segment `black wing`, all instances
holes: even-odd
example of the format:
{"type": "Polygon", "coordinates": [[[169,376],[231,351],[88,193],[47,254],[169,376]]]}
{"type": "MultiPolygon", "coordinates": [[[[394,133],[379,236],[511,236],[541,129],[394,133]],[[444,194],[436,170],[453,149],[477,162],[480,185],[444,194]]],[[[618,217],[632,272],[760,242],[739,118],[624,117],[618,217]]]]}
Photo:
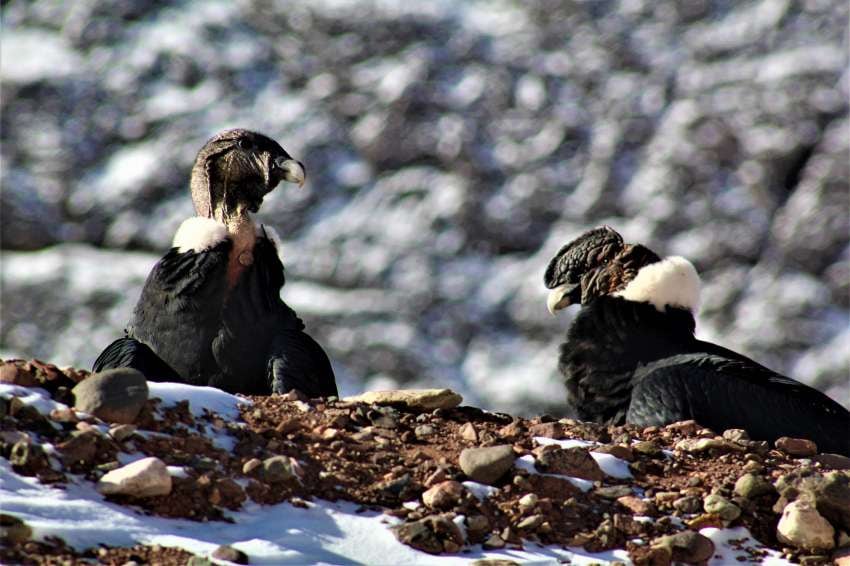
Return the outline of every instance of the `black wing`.
{"type": "Polygon", "coordinates": [[[651,363],[635,371],[633,391],[626,421],[640,426],[661,425],[690,418],[718,432],[732,428],[744,428],[753,439],[772,441],[782,436],[808,438],[816,443],[820,451],[838,453],[850,456],[850,412],[821,392],[774,372],[740,355],[733,359],[710,354],[688,354],[673,356],[651,363]]]}
{"type": "Polygon", "coordinates": [[[238,284],[230,294],[223,316],[221,329],[213,341],[213,354],[222,373],[209,384],[250,394],[267,394],[271,392],[285,392],[295,388],[313,397],[335,395],[337,391],[333,372],[327,356],[322,349],[304,330],[304,324],[292,309],[280,299],[280,290],[284,283],[284,271],[273,243],[268,238],[260,238],[254,247],[254,264],[242,274],[238,284]]]}
{"type": "Polygon", "coordinates": [[[125,337],[112,342],[98,357],[93,365],[92,372],[98,372],[110,369],[127,367],[137,369],[150,381],[182,381],[178,373],[158,356],[145,344],[129,337],[125,337]]]}
{"type": "Polygon", "coordinates": [[[188,251],[183,253],[174,247],[155,265],[146,282],[127,330],[127,335],[145,344],[188,383],[206,384],[205,374],[215,371],[211,350],[212,339],[218,329],[222,306],[227,288],[226,268],[231,242],[226,240],[212,248],[201,252],[188,251]]]}
{"type": "Polygon", "coordinates": [[[312,398],[334,396],[338,395],[334,374],[328,357],[322,348],[312,337],[300,330],[286,330],[278,332],[273,347],[273,353],[268,365],[268,375],[273,393],[283,393],[296,389],[312,398]]]}

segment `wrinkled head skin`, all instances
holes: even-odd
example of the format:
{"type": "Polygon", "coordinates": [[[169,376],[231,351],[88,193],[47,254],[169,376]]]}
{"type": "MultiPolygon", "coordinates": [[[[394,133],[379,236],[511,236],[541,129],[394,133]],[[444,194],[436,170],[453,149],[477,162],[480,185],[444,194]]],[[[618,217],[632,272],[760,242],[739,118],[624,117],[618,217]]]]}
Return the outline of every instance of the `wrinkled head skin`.
{"type": "Polygon", "coordinates": [[[641,267],[661,261],[660,257],[646,247],[639,244],[625,244],[619,233],[607,226],[602,226],[588,231],[561,248],[549,264],[544,276],[544,283],[550,291],[547,303],[547,307],[552,314],[573,304],[585,305],[600,296],[611,295],[623,290],[635,278],[641,267]]]}
{"type": "Polygon", "coordinates": [[[303,165],[294,159],[276,142],[267,136],[244,129],[232,129],[217,134],[202,147],[193,165],[191,185],[192,197],[197,215],[221,221],[251,212],[257,212],[265,196],[282,181],[303,185],[306,175],[303,165]]]}

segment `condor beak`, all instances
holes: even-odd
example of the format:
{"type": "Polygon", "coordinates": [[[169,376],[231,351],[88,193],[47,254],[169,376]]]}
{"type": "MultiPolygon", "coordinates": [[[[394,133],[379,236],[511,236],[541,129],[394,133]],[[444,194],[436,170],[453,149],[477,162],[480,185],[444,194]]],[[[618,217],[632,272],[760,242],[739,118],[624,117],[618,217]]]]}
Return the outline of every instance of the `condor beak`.
{"type": "Polygon", "coordinates": [[[303,187],[306,177],[306,173],[302,164],[296,160],[290,159],[278,158],[274,164],[282,171],[283,175],[282,177],[285,181],[297,184],[299,187],[303,187]]]}
{"type": "Polygon", "coordinates": [[[547,308],[552,315],[555,315],[557,311],[569,306],[573,303],[572,295],[579,288],[579,284],[566,283],[552,289],[549,294],[547,300],[547,308]]]}

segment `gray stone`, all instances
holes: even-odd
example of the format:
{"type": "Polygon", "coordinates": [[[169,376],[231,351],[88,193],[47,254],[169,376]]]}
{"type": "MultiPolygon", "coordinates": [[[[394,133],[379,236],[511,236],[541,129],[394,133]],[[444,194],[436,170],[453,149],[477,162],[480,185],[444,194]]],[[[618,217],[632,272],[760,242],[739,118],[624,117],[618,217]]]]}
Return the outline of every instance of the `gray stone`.
{"type": "Polygon", "coordinates": [[[672,504],[675,509],[683,513],[692,514],[699,513],[703,507],[703,502],[699,497],[693,496],[686,496],[675,499],[672,504]]]}
{"type": "Polygon", "coordinates": [[[781,496],[773,510],[780,512],[789,501],[797,499],[806,499],[814,503],[819,513],[837,527],[850,532],[850,479],[846,472],[833,471],[823,474],[803,475],[799,473],[792,473],[778,479],[775,485],[781,496]]]}
{"type": "Polygon", "coordinates": [[[464,473],[473,480],[481,483],[493,484],[506,474],[513,466],[516,456],[511,445],[497,445],[497,446],[478,448],[467,448],[460,453],[459,464],[464,473]]]}
{"type": "Polygon", "coordinates": [[[439,554],[443,552],[458,552],[465,540],[459,527],[447,515],[431,515],[415,522],[405,523],[391,527],[391,529],[399,541],[419,550],[432,554],[439,554]]]}
{"type": "Polygon", "coordinates": [[[437,484],[425,491],[422,495],[422,501],[428,508],[447,509],[457,504],[464,495],[465,489],[461,483],[452,480],[448,480],[437,484]]]}
{"type": "Polygon", "coordinates": [[[703,499],[703,507],[706,512],[716,515],[727,522],[735,521],[741,514],[741,509],[736,505],[724,497],[718,494],[711,494],[703,499]]]}
{"type": "Polygon", "coordinates": [[[147,457],[107,473],[97,483],[97,490],[104,495],[124,495],[139,498],[167,495],[172,491],[172,481],[164,462],[157,457],[147,457]]]}
{"type": "Polygon", "coordinates": [[[613,500],[632,495],[632,488],[627,485],[616,485],[614,486],[608,486],[596,488],[594,491],[595,494],[606,499],[611,499],[613,500]]]}
{"type": "Polygon", "coordinates": [[[134,434],[137,428],[135,425],[129,424],[118,424],[109,428],[108,434],[117,441],[122,442],[134,434]]]}
{"type": "Polygon", "coordinates": [[[107,422],[129,424],[133,422],[145,404],[148,398],[148,388],[146,380],[143,374],[135,369],[127,368],[118,368],[91,375],[76,385],[72,390],[75,400],[74,406],[76,410],[89,413],[107,422]]]}
{"type": "Polygon", "coordinates": [[[12,545],[20,544],[30,540],[32,533],[31,528],[21,519],[12,515],[0,513],[0,542],[12,545]]]}
{"type": "Polygon", "coordinates": [[[653,542],[653,547],[660,548],[665,548],[671,550],[671,557],[673,561],[689,564],[698,564],[703,563],[713,556],[715,548],[713,542],[702,534],[690,530],[686,530],[672,535],[661,537],[653,542]]]}
{"type": "Polygon", "coordinates": [[[775,441],[776,448],[794,457],[803,457],[814,456],[818,451],[816,443],[808,439],[785,437],[781,437],[775,441]]]}
{"type": "Polygon", "coordinates": [[[472,442],[478,442],[478,435],[477,431],[475,427],[471,422],[467,422],[459,428],[459,435],[465,440],[472,442]]]}
{"type": "Polygon", "coordinates": [[[775,489],[773,485],[761,476],[752,473],[748,473],[741,476],[736,482],[734,488],[735,494],[747,498],[752,498],[771,493],[775,493],[775,489]]]}
{"type": "Polygon", "coordinates": [[[434,427],[430,425],[425,424],[419,425],[414,429],[414,433],[417,438],[425,438],[433,435],[435,431],[434,427]]]}
{"type": "Polygon", "coordinates": [[[581,447],[563,448],[553,445],[547,445],[533,450],[536,457],[535,467],[538,471],[549,473],[560,474],[592,481],[600,481],[606,476],[590,453],[588,449],[581,447]]]}
{"type": "Polygon", "coordinates": [[[690,453],[699,453],[711,450],[719,452],[741,452],[747,449],[739,443],[720,438],[690,438],[684,439],[676,443],[675,449],[690,453]]]}
{"type": "Polygon", "coordinates": [[[830,550],[835,547],[835,530],[832,526],[817,510],[811,503],[805,500],[796,500],[786,506],[777,526],[777,537],[780,541],[802,549],[817,551],[823,551],[830,550]]]}
{"type": "Polygon", "coordinates": [[[528,517],[524,519],[517,524],[517,528],[521,530],[531,530],[535,529],[541,525],[545,521],[545,517],[540,514],[535,514],[528,517]]]}
{"type": "Polygon", "coordinates": [[[269,483],[280,483],[294,479],[295,475],[290,458],[286,456],[279,455],[268,458],[263,461],[263,467],[262,476],[263,480],[269,483]]]}

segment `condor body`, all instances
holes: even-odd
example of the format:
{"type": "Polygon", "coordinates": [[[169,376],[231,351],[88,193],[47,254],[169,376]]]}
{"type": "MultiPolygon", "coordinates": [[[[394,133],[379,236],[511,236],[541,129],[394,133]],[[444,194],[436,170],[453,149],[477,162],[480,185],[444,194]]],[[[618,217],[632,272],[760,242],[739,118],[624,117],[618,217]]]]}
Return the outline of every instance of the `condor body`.
{"type": "Polygon", "coordinates": [[[301,184],[304,180],[304,168],[271,139],[247,130],[228,130],[211,139],[198,154],[192,174],[192,196],[198,216],[186,220],[175,235],[172,249],[156,264],[147,279],[124,337],[109,345],[94,364],[94,371],[115,367],[135,367],[153,381],[174,380],[248,394],[265,394],[297,389],[311,396],[337,395],[332,367],[322,348],[304,330],[304,324],[279,296],[285,281],[283,266],[278,255],[279,242],[270,228],[254,225],[248,212],[257,212],[264,196],[282,180],[301,184]]]}
{"type": "Polygon", "coordinates": [[[589,231],[561,249],[546,270],[545,283],[551,289],[548,304],[552,313],[573,303],[582,305],[560,349],[559,368],[565,379],[568,403],[582,420],[616,425],[626,423],[647,426],[692,419],[718,432],[732,428],[744,428],[753,439],[772,440],[785,436],[813,439],[821,451],[850,455],[850,413],[823,393],[777,373],[740,354],[717,345],[696,339],[694,314],[699,304],[699,277],[689,261],[680,257],[662,259],[640,244],[625,244],[619,234],[607,226],[589,231]]]}

